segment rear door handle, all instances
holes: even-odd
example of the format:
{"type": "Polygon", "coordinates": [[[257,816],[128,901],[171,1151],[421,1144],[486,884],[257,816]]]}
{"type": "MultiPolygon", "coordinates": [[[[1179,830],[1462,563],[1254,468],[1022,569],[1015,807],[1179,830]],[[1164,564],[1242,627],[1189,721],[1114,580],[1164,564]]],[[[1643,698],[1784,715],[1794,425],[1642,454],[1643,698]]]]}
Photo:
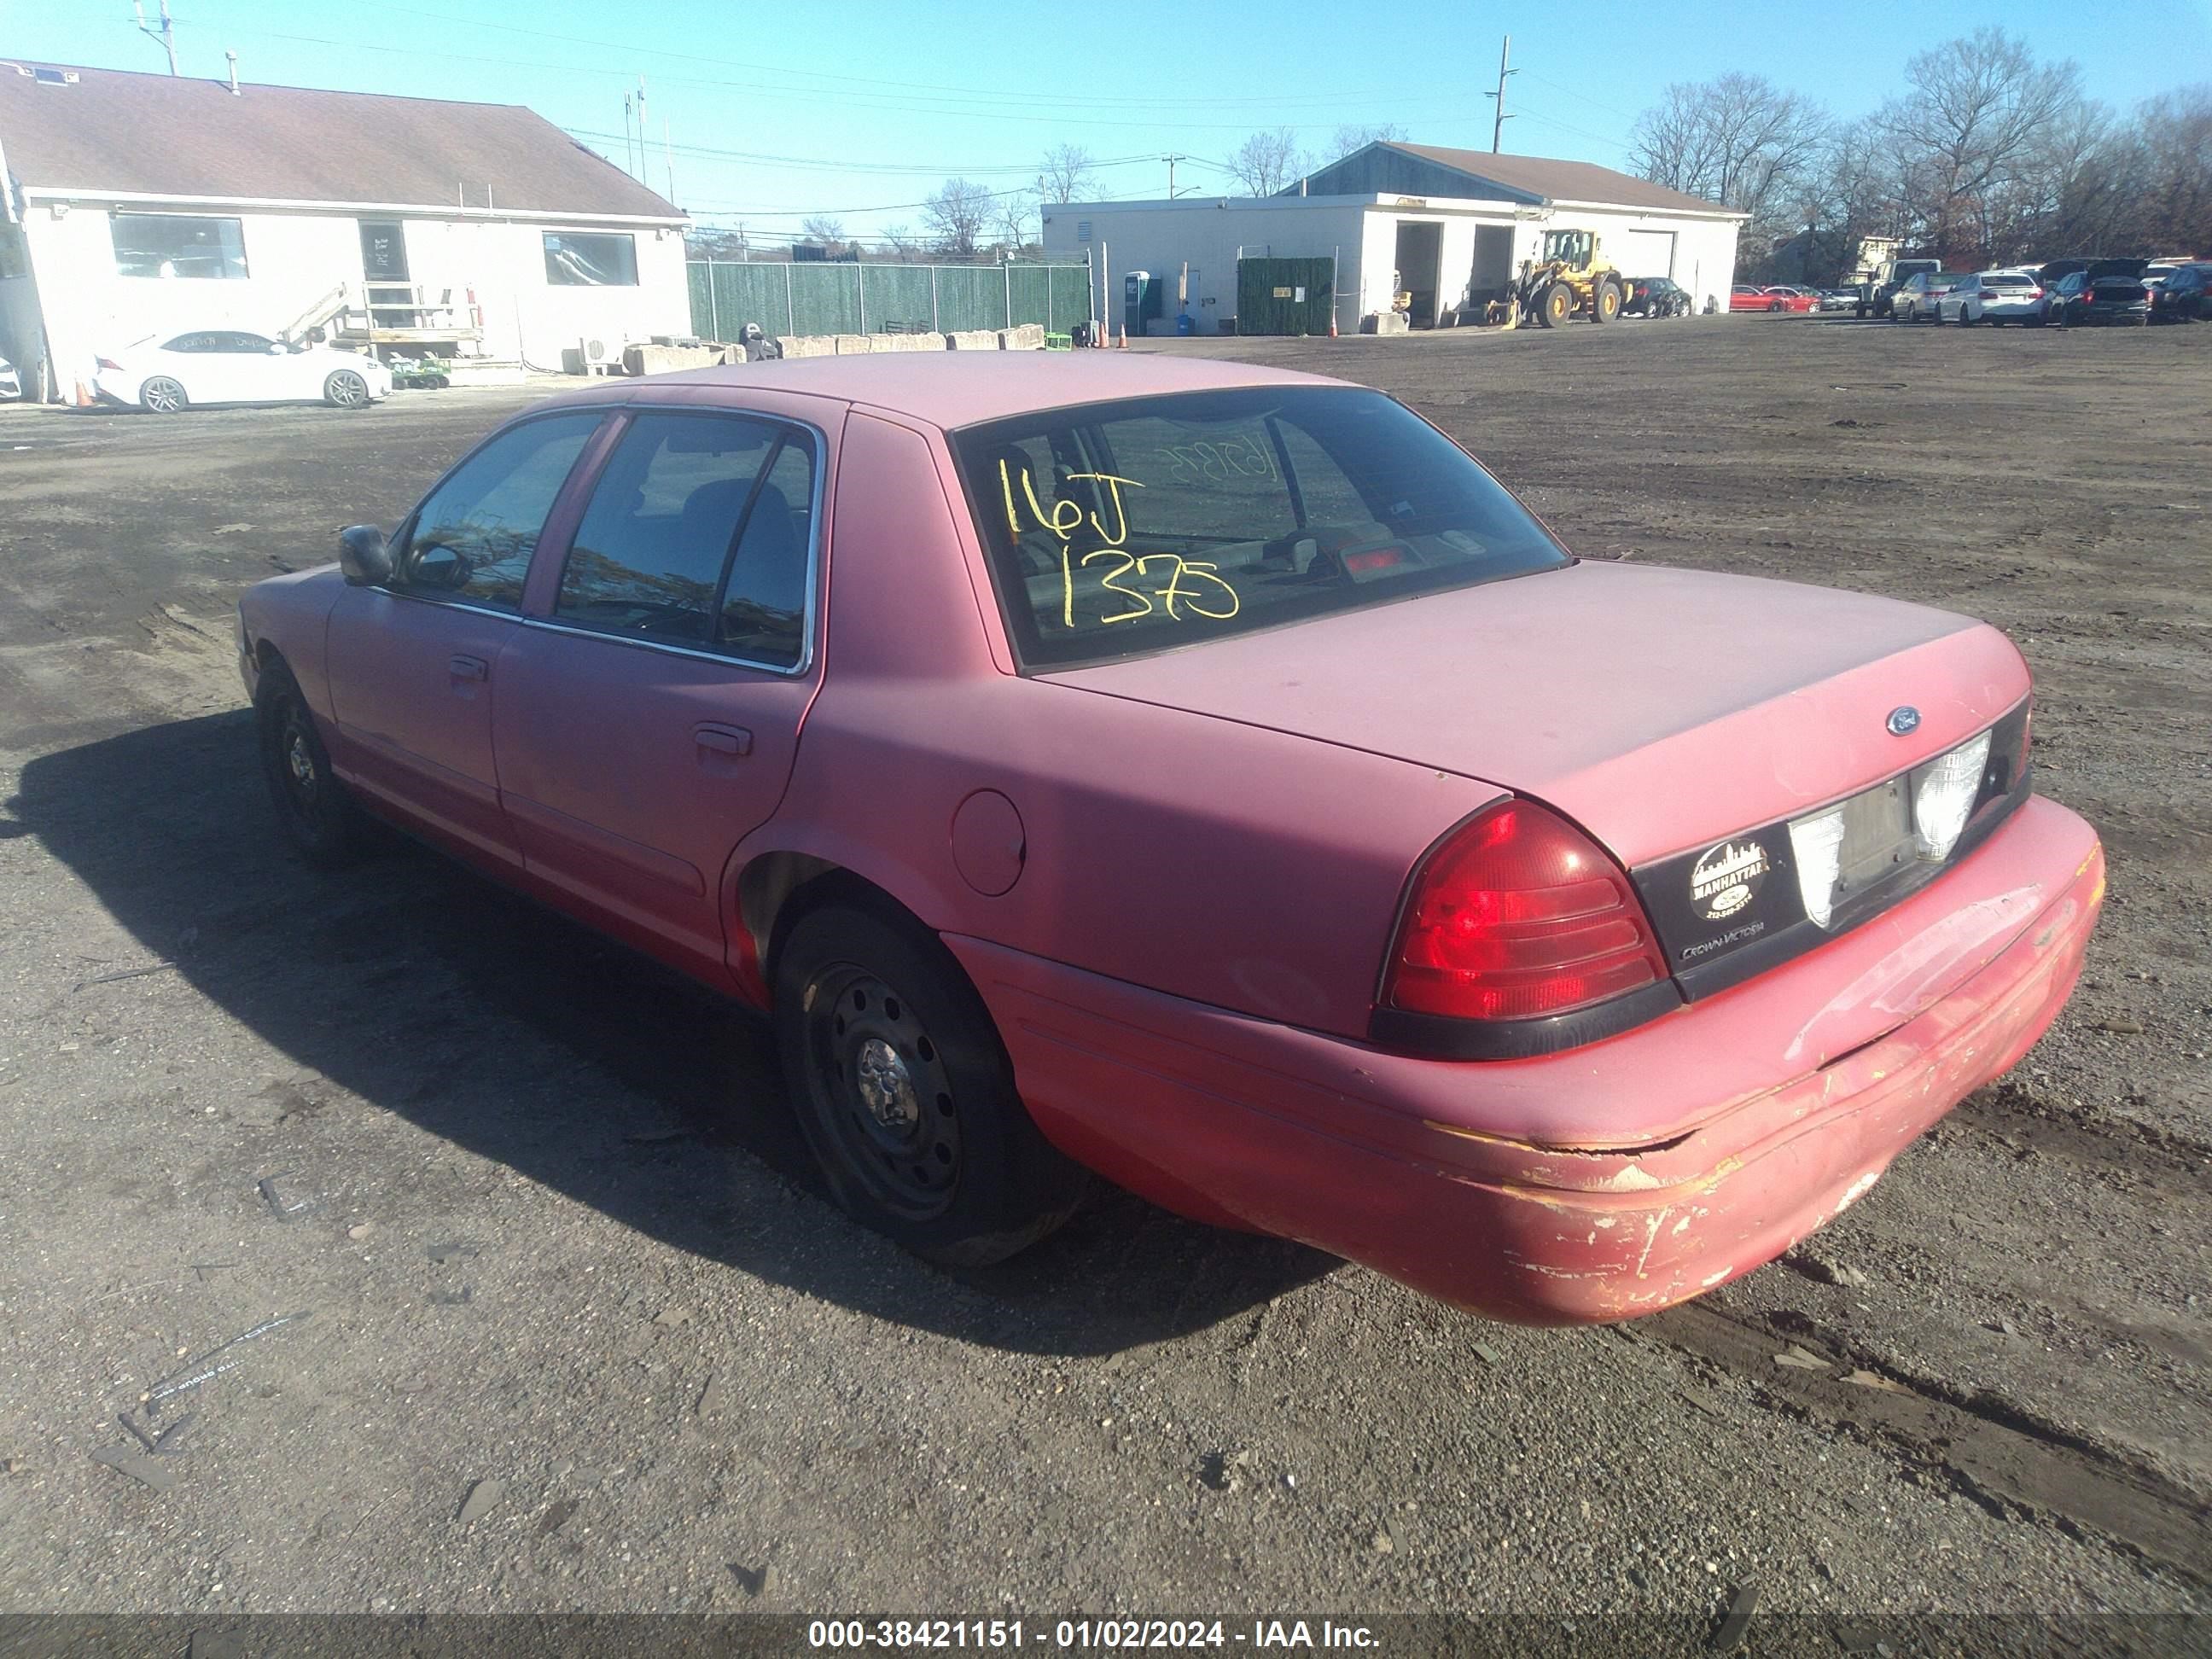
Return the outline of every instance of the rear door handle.
{"type": "Polygon", "coordinates": [[[457,679],[482,682],[488,678],[489,664],[483,659],[465,655],[455,655],[449,659],[449,672],[457,679]]]}
{"type": "Polygon", "coordinates": [[[743,757],[750,754],[753,740],[751,732],[746,729],[709,723],[695,726],[695,740],[699,747],[727,755],[743,757]]]}

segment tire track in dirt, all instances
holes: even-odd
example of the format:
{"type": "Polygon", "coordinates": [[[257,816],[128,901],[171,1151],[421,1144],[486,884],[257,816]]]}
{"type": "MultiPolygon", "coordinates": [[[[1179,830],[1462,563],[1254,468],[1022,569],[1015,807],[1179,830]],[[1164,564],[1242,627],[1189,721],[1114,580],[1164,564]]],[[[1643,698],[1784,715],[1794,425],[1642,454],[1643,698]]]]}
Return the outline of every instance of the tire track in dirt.
{"type": "Polygon", "coordinates": [[[1771,1407],[1834,1427],[1941,1476],[1994,1515],[2044,1518],[2073,1535],[2094,1534],[2212,1587],[2212,1502],[2105,1448],[1984,1394],[1967,1395],[1928,1379],[1904,1377],[1840,1335],[1804,1318],[1741,1316],[1709,1301],[1680,1306],[1620,1329],[1627,1340],[1658,1340],[1704,1366],[1735,1375],[1771,1407]],[[1775,1356],[1794,1346],[1828,1362],[1822,1369],[1778,1366],[1775,1356]]]}

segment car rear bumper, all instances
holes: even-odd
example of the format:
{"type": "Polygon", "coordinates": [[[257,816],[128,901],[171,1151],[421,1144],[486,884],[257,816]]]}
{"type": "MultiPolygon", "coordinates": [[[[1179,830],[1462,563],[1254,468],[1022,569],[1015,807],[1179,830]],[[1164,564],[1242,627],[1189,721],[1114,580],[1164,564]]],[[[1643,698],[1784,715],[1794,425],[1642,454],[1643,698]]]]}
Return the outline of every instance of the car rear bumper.
{"type": "Polygon", "coordinates": [[[2048,1025],[2075,984],[2105,889],[2102,851],[2087,824],[2056,804],[2033,797],[1977,852],[1891,911],[1811,954],[1618,1038],[1543,1059],[1500,1062],[1426,1061],[1175,999],[963,936],[947,937],[998,1020],[1030,1110],[1062,1150],[1128,1188],[1197,1218],[1296,1238],[1360,1262],[1444,1300],[1497,1317],[1537,1323],[1598,1322],[1638,1316],[1696,1296],[1776,1257],[1865,1193],[1902,1148],[1965,1097],[2012,1066],[2048,1025]]]}

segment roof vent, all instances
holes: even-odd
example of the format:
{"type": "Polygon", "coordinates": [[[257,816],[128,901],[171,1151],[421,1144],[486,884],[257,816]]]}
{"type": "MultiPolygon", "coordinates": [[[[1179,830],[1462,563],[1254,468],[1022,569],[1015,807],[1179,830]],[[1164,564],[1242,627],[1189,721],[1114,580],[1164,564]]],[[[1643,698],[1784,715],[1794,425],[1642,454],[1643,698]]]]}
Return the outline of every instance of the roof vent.
{"type": "Polygon", "coordinates": [[[80,78],[77,72],[53,68],[40,67],[31,71],[38,84],[58,86],[76,84],[80,78]]]}

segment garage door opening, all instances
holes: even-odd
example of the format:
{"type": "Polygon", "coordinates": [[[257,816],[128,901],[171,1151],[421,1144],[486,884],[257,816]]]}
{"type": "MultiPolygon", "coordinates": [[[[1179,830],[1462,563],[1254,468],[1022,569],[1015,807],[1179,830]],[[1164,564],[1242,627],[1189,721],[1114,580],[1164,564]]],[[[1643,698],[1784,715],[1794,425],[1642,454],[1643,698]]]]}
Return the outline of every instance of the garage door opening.
{"type": "Polygon", "coordinates": [[[1480,225],[1475,228],[1473,260],[1467,300],[1474,320],[1480,320],[1486,302],[1510,299],[1513,279],[1512,264],[1513,228],[1509,225],[1480,225]]]}
{"type": "Polygon", "coordinates": [[[1436,222],[1401,222],[1396,230],[1395,292],[1411,294],[1411,302],[1407,313],[1409,323],[1415,327],[1433,327],[1437,325],[1441,257],[1442,224],[1436,222]]]}

